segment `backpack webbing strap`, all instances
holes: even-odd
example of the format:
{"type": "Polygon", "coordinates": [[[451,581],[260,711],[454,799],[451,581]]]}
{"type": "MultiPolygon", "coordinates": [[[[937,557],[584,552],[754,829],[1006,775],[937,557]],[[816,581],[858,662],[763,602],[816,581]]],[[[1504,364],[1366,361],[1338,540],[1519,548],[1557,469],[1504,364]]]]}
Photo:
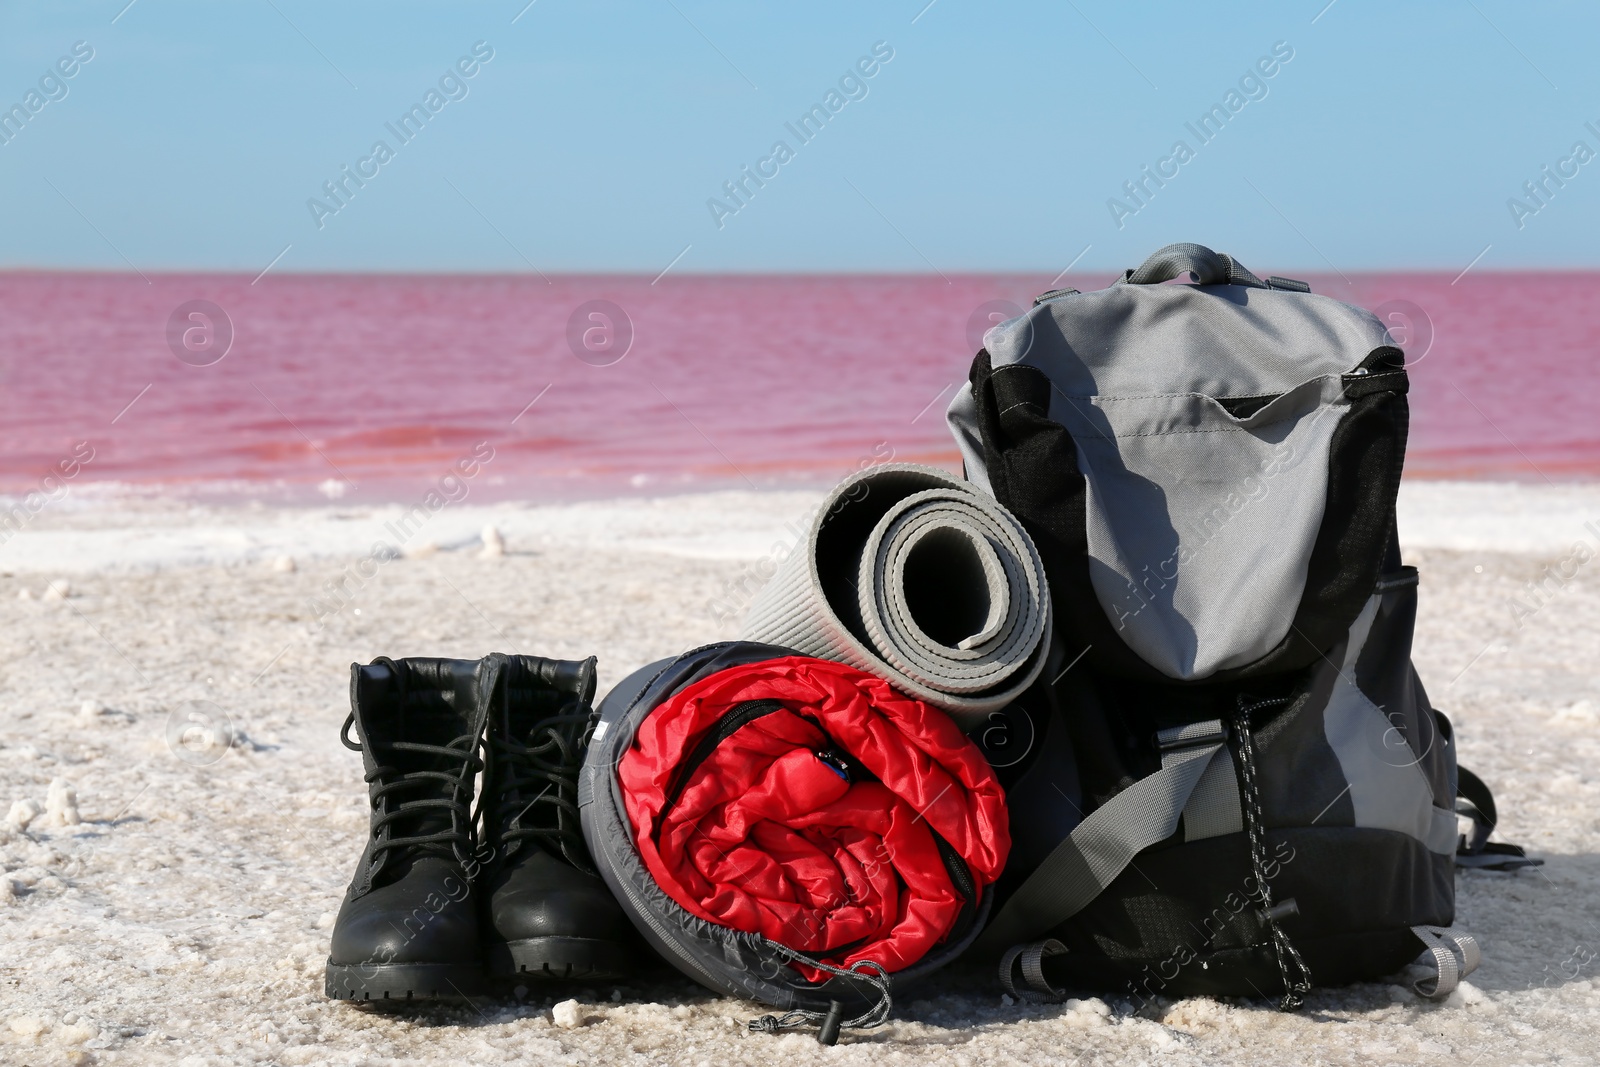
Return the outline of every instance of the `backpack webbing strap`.
{"type": "Polygon", "coordinates": [[[979,951],[999,952],[1055,927],[1093,901],[1128,865],[1140,851],[1174,835],[1184,809],[1205,771],[1225,748],[1226,735],[1219,719],[1160,732],[1164,764],[1161,770],[1134,783],[1097,809],[1060,843],[1012,895],[975,944],[979,951]]]}
{"type": "Polygon", "coordinates": [[[1460,851],[1468,853],[1481,852],[1498,821],[1497,809],[1490,789],[1477,775],[1463,767],[1458,767],[1457,797],[1464,802],[1456,805],[1458,813],[1468,815],[1474,824],[1471,839],[1461,839],[1460,851]]]}
{"type": "MultiPolygon", "coordinates": [[[[1194,841],[1241,832],[1244,828],[1239,786],[1231,753],[1225,746],[1218,751],[1202,774],[1183,810],[1184,841],[1194,841]]],[[[1175,758],[1172,752],[1164,752],[1163,767],[1175,758]]]]}
{"type": "Polygon", "coordinates": [[[1464,767],[1458,767],[1456,813],[1470,818],[1473,824],[1471,836],[1459,835],[1455,861],[1457,867],[1505,871],[1512,871],[1525,867],[1543,865],[1543,859],[1527,857],[1522,846],[1488,841],[1499,818],[1490,788],[1476,775],[1464,767]]]}
{"type": "Polygon", "coordinates": [[[1000,981],[1005,992],[1017,1000],[1028,1003],[1041,1003],[1059,1000],[1065,998],[1065,991],[1056,988],[1045,978],[1042,968],[1043,959],[1067,953],[1067,949],[1059,941],[1048,939],[1014,946],[1007,950],[1000,963],[999,972],[1000,981]],[[1013,979],[1019,960],[1026,989],[1018,989],[1013,979]]]}
{"type": "Polygon", "coordinates": [[[1418,981],[1412,986],[1419,995],[1432,999],[1443,999],[1456,989],[1461,979],[1472,973],[1481,961],[1481,953],[1475,939],[1469,934],[1452,934],[1448,929],[1414,926],[1411,931],[1423,943],[1431,957],[1435,972],[1433,976],[1418,981]]]}

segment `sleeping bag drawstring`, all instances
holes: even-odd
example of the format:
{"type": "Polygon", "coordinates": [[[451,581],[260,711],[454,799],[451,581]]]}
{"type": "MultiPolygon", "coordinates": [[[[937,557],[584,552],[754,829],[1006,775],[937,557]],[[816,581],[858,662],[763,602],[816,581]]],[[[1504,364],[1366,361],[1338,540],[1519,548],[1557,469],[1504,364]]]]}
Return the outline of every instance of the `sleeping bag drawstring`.
{"type": "Polygon", "coordinates": [[[1261,918],[1268,928],[1284,987],[1284,993],[1278,1007],[1281,1011],[1291,1011],[1301,1006],[1313,982],[1309,969],[1279,923],[1279,918],[1299,913],[1292,898],[1274,907],[1266,874],[1266,854],[1264,836],[1264,823],[1256,774],[1256,758],[1249,716],[1258,709],[1289,704],[1289,698],[1275,698],[1247,704],[1244,696],[1240,695],[1234,721],[1239,744],[1240,767],[1244,788],[1244,813],[1254,878],[1258,888],[1257,899],[1261,907],[1261,918]],[[1291,978],[1291,969],[1297,977],[1291,978]]]}
{"type": "Polygon", "coordinates": [[[836,1045],[841,1028],[872,1029],[886,1022],[893,1008],[888,973],[873,960],[859,960],[847,969],[838,968],[810,957],[769,939],[764,943],[779,955],[837,977],[858,979],[868,983],[878,990],[878,1000],[863,1014],[847,1020],[843,1019],[843,1003],[837,1000],[832,1001],[826,1013],[794,1008],[780,1016],[764,1015],[749,1021],[748,1028],[751,1032],[776,1033],[783,1029],[809,1024],[818,1026],[818,1041],[825,1045],[836,1045]],[[873,968],[878,973],[870,974],[863,968],[873,968]]]}

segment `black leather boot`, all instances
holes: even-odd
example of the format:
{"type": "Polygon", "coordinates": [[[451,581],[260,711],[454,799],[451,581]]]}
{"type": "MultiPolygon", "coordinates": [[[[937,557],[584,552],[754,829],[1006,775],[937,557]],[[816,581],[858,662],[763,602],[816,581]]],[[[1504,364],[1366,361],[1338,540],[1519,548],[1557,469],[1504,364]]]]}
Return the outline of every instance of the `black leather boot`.
{"type": "Polygon", "coordinates": [[[487,961],[491,975],[596,980],[623,977],[631,973],[631,926],[594,867],[581,831],[576,784],[592,725],[592,704],[596,683],[594,657],[578,662],[496,654],[484,659],[485,687],[489,694],[487,733],[489,761],[482,804],[484,844],[492,851],[480,887],[483,899],[487,961]]]}
{"type": "Polygon", "coordinates": [[[368,666],[352,665],[352,711],[339,735],[346,746],[362,752],[372,810],[369,839],[334,926],[325,983],[328,998],[382,1002],[470,997],[485,990],[477,894],[474,885],[482,864],[475,854],[471,808],[484,720],[479,661],[416,658],[396,660],[381,657],[368,666]],[[356,726],[359,744],[348,739],[350,725],[356,726]]]}

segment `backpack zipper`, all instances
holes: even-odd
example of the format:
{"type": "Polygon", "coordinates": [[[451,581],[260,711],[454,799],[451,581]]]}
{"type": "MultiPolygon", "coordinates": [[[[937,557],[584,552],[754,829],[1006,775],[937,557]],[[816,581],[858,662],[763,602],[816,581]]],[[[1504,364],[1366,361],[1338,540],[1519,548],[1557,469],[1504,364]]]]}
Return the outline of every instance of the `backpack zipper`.
{"type": "Polygon", "coordinates": [[[940,835],[934,833],[935,842],[953,886],[960,895],[968,901],[972,901],[975,895],[975,888],[969,868],[956,850],[940,835]]]}

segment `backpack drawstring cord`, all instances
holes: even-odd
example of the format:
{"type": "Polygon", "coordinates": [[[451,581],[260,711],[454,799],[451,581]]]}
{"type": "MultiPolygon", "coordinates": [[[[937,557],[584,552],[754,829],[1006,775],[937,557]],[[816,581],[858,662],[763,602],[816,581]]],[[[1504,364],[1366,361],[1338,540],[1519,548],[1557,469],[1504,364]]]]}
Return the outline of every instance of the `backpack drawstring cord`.
{"type": "Polygon", "coordinates": [[[1240,764],[1244,787],[1244,812],[1253,872],[1258,889],[1256,898],[1261,907],[1261,918],[1268,928],[1284,987],[1284,994],[1278,1006],[1282,1012],[1300,1008],[1312,984],[1312,976],[1305,962],[1280,925],[1279,917],[1297,913],[1292,900],[1274,908],[1266,873],[1266,854],[1262,811],[1256,772],[1256,758],[1249,716],[1259,709],[1287,704],[1290,698],[1281,697],[1248,704],[1241,694],[1234,719],[1239,745],[1240,764]]]}
{"type": "Polygon", "coordinates": [[[781,1030],[809,1024],[819,1026],[818,1041],[826,1045],[835,1045],[841,1028],[862,1029],[876,1028],[886,1022],[892,1009],[889,974],[881,965],[871,960],[859,960],[847,969],[835,967],[812,958],[769,939],[766,945],[792,962],[797,962],[834,976],[865,981],[878,991],[878,999],[868,1010],[851,1019],[843,1019],[843,1004],[835,999],[826,1013],[794,1008],[780,1016],[768,1014],[748,1021],[748,1029],[752,1032],[776,1033],[781,1030]],[[869,973],[865,968],[873,968],[877,973],[869,973]]]}

